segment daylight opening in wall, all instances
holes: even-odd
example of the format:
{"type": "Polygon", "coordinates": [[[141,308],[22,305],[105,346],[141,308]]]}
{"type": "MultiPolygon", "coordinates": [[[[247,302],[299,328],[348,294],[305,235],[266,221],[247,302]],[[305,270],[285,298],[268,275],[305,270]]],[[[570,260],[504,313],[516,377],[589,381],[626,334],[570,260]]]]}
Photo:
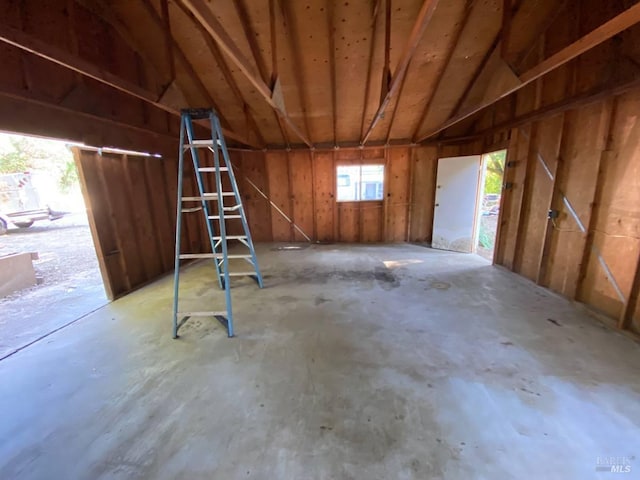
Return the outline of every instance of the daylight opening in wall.
{"type": "Polygon", "coordinates": [[[501,199],[504,170],[507,150],[501,150],[484,154],[482,158],[483,179],[480,199],[479,212],[479,228],[477,238],[477,253],[487,259],[493,261],[501,199]]]}
{"type": "Polygon", "coordinates": [[[35,337],[43,336],[107,302],[74,160],[70,146],[61,141],[0,133],[0,308],[4,313],[0,328],[0,333],[4,341],[0,348],[0,355],[27,343],[35,337]]]}
{"type": "Polygon", "coordinates": [[[378,201],[383,199],[384,185],[384,165],[364,165],[350,166],[337,166],[337,201],[378,201]]]}

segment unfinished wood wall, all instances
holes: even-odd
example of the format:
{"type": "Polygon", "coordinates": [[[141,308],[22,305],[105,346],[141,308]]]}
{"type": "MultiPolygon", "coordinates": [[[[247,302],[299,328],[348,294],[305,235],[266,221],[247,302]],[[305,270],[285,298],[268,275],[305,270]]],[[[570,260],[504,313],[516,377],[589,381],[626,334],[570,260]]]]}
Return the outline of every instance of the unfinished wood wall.
{"type": "MultiPolygon", "coordinates": [[[[174,251],[176,181],[177,164],[174,160],[145,156],[103,152],[93,149],[76,149],[74,154],[98,259],[106,291],[109,298],[114,299],[173,269],[174,251]]],[[[201,251],[202,243],[199,225],[188,219],[182,241],[196,252],[201,251]]]]}
{"type": "Polygon", "coordinates": [[[232,156],[244,200],[253,238],[258,241],[305,241],[305,237],[254,188],[253,183],[290,219],[313,241],[328,242],[400,242],[405,241],[430,242],[431,238],[438,149],[434,147],[342,149],[332,151],[302,151],[233,152],[232,156]],[[336,166],[354,164],[385,164],[384,198],[380,201],[336,202],[336,166]]]}
{"type": "Polygon", "coordinates": [[[640,107],[640,88],[623,95],[607,99],[515,128],[511,132],[502,208],[500,237],[497,244],[496,262],[540,284],[573,299],[586,303],[617,319],[620,327],[628,327],[640,332],[640,317],[637,306],[640,250],[640,123],[637,118],[640,107]],[[558,218],[548,219],[549,209],[559,212],[558,218]]]}

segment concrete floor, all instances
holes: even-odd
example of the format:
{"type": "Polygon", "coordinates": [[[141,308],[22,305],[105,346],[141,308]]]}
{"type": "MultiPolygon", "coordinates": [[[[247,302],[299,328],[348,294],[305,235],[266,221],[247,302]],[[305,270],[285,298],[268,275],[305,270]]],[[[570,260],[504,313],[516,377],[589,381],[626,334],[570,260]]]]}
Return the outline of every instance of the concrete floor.
{"type": "MultiPolygon", "coordinates": [[[[111,304],[0,362],[0,479],[241,479],[563,479],[609,478],[610,474],[596,472],[598,457],[626,457],[633,470],[622,478],[640,478],[640,350],[635,341],[601,325],[592,314],[476,256],[435,251],[417,246],[313,246],[297,251],[273,251],[265,244],[258,249],[267,287],[260,291],[250,279],[236,279],[233,290],[237,338],[228,339],[217,321],[201,318],[188,321],[179,340],[170,339],[171,279],[167,278],[111,304]]],[[[188,268],[182,279],[193,304],[211,308],[223,296],[214,286],[211,265],[201,264],[188,268]]]]}

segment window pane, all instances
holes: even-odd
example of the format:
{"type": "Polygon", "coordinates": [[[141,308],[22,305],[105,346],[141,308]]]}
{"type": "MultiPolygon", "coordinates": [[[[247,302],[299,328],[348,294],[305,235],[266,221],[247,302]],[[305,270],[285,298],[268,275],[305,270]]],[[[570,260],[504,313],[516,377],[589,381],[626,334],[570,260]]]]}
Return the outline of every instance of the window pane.
{"type": "Polygon", "coordinates": [[[360,166],[337,166],[337,201],[355,201],[359,199],[360,177],[360,166]]]}
{"type": "Polygon", "coordinates": [[[384,165],[363,165],[361,166],[337,166],[337,201],[352,201],[379,200],[383,199],[384,165]]]}
{"type": "Polygon", "coordinates": [[[361,168],[361,200],[381,200],[383,197],[384,165],[363,165],[361,168]]]}

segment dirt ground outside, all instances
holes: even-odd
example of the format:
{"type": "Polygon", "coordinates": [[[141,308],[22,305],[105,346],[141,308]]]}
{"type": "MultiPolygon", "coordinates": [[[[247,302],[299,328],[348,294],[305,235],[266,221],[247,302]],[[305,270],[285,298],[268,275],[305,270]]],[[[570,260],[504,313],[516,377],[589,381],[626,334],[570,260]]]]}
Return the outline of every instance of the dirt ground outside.
{"type": "Polygon", "coordinates": [[[37,252],[40,259],[33,261],[36,274],[41,280],[39,284],[0,299],[0,352],[0,358],[83,316],[108,302],[105,293],[86,214],[79,211],[55,221],[36,222],[32,227],[26,229],[10,228],[7,235],[0,236],[0,255],[18,252],[37,252]]]}
{"type": "Polygon", "coordinates": [[[481,232],[483,232],[487,235],[492,238],[492,244],[489,248],[479,244],[477,248],[477,254],[488,260],[492,262],[494,253],[495,242],[495,238],[496,234],[499,215],[483,215],[480,217],[481,227],[481,232]]]}

